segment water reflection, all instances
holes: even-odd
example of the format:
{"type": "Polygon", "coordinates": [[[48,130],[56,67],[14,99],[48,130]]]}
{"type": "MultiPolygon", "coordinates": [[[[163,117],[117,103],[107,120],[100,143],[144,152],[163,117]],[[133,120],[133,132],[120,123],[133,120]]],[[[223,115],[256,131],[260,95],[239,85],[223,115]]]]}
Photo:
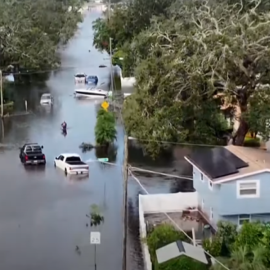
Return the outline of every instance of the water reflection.
{"type": "Polygon", "coordinates": [[[128,201],[128,245],[129,249],[127,250],[128,254],[128,257],[134,259],[128,261],[128,269],[132,269],[143,270],[144,268],[143,258],[140,240],[139,219],[138,206],[139,202],[138,197],[140,193],[138,192],[136,195],[136,199],[132,200],[131,197],[128,201]]]}
{"type": "Polygon", "coordinates": [[[117,158],[117,147],[116,145],[112,145],[108,147],[110,148],[102,147],[96,147],[95,150],[95,155],[97,159],[102,158],[108,158],[109,160],[109,162],[115,162],[117,158]]]}
{"type": "Polygon", "coordinates": [[[44,165],[38,165],[34,166],[36,165],[24,166],[22,163],[22,167],[23,165],[26,172],[26,173],[30,173],[28,174],[35,172],[37,174],[41,174],[45,173],[46,166],[44,165]]]}

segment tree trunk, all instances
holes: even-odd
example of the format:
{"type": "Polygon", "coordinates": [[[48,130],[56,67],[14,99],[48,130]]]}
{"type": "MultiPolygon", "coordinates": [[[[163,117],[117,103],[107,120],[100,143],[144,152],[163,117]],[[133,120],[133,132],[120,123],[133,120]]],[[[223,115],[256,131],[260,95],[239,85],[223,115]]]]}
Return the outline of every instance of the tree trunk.
{"type": "Polygon", "coordinates": [[[238,129],[234,137],[233,138],[233,145],[239,146],[243,146],[246,134],[248,133],[249,129],[247,122],[245,120],[241,119],[240,122],[238,129]]]}

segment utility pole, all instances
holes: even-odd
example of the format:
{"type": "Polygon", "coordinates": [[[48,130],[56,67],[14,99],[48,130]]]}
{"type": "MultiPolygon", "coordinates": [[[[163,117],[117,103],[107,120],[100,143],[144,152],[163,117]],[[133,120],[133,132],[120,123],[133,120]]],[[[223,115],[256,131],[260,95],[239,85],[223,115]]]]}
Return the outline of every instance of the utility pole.
{"type": "Polygon", "coordinates": [[[3,118],[4,113],[3,98],[3,81],[2,72],[0,69],[0,88],[1,102],[1,118],[3,118]]]}
{"type": "Polygon", "coordinates": [[[127,197],[128,185],[128,137],[129,136],[125,135],[124,140],[124,152],[125,150],[124,157],[123,177],[124,182],[123,185],[124,186],[123,191],[123,208],[124,214],[123,212],[124,226],[123,246],[123,253],[122,270],[127,270],[127,257],[126,259],[127,251],[127,236],[128,222],[127,203],[128,195],[127,197]]]}
{"type": "Polygon", "coordinates": [[[110,67],[111,83],[111,89],[112,93],[114,91],[113,78],[113,74],[112,67],[113,69],[112,58],[112,38],[110,38],[109,41],[110,58],[110,67]]]}
{"type": "Polygon", "coordinates": [[[108,16],[110,22],[111,14],[111,0],[109,0],[108,11],[108,16]]]}
{"type": "Polygon", "coordinates": [[[110,82],[111,80],[110,87],[111,89],[110,90],[112,93],[114,108],[114,112],[116,111],[115,108],[116,108],[115,103],[116,102],[115,97],[114,80],[113,68],[112,57],[112,40],[114,40],[110,37],[109,41],[110,57],[110,82]]]}

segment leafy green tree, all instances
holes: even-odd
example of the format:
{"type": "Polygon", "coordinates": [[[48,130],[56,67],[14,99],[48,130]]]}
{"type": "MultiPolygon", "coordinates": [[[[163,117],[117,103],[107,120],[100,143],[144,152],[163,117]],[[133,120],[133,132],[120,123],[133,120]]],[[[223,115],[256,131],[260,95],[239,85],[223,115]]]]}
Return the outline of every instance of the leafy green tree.
{"type": "Polygon", "coordinates": [[[60,0],[56,1],[52,0],[45,1],[39,0],[34,1],[28,0],[20,1],[0,1],[0,9],[2,12],[0,18],[0,66],[3,71],[11,64],[15,67],[13,71],[16,73],[27,73],[59,67],[59,58],[57,55],[57,49],[60,44],[65,44],[73,35],[77,27],[78,22],[82,20],[81,13],[78,11],[84,1],[70,0],[60,0]]]}
{"type": "Polygon", "coordinates": [[[108,147],[110,143],[111,143],[115,140],[116,140],[117,131],[115,125],[115,120],[114,115],[110,112],[103,110],[105,109],[100,109],[98,112],[97,116],[97,120],[95,128],[95,135],[97,144],[101,146],[105,146],[108,147]]]}
{"type": "Polygon", "coordinates": [[[108,17],[98,19],[93,23],[94,35],[93,45],[100,50],[106,50],[109,54],[109,38],[112,37],[112,49],[122,49],[126,53],[128,53],[127,57],[128,61],[124,60],[123,64],[127,64],[127,68],[123,65],[125,75],[132,75],[134,68],[131,71],[128,64],[134,58],[130,53],[132,53],[130,47],[132,39],[138,35],[143,30],[150,26],[152,17],[161,15],[166,17],[167,10],[174,1],[175,0],[154,0],[150,1],[144,0],[127,1],[123,6],[117,6],[114,8],[109,21],[108,17]]]}
{"type": "MultiPolygon", "coordinates": [[[[236,145],[243,145],[245,136],[250,129],[254,129],[255,118],[260,112],[260,119],[256,127],[257,131],[266,138],[269,136],[269,125],[265,125],[269,116],[268,104],[269,100],[269,85],[264,85],[269,79],[268,61],[270,57],[267,40],[270,21],[267,13],[257,12],[256,8],[242,12],[226,3],[218,5],[214,3],[198,1],[178,1],[173,7],[168,18],[158,18],[152,21],[151,27],[139,34],[140,38],[132,45],[137,59],[142,59],[137,63],[135,92],[126,104],[124,112],[125,125],[128,132],[142,141],[165,141],[205,143],[216,143],[216,134],[222,133],[223,125],[217,118],[218,112],[222,107],[230,108],[232,114],[239,123],[239,127],[234,134],[232,142],[236,145]],[[258,104],[260,99],[260,110],[258,104]]],[[[159,152],[158,145],[152,142],[145,146],[150,152],[159,152]]]]}

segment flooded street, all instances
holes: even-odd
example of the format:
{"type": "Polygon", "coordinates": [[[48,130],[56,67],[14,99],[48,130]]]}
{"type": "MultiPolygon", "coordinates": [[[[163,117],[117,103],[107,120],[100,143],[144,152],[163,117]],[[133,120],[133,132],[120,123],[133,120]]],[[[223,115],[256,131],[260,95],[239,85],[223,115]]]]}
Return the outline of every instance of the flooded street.
{"type": "MultiPolygon", "coordinates": [[[[94,247],[89,244],[89,237],[90,229],[85,225],[90,222],[86,216],[90,211],[91,203],[99,205],[105,219],[105,224],[95,230],[101,230],[101,245],[97,247],[97,268],[102,269],[120,269],[122,261],[122,167],[110,166],[103,166],[97,163],[90,163],[90,173],[89,178],[78,181],[65,177],[63,172],[53,167],[53,158],[63,152],[69,152],[80,153],[79,145],[83,142],[94,142],[94,129],[96,118],[96,112],[100,105],[94,101],[84,101],[76,100],[73,96],[75,72],[84,72],[88,74],[98,74],[100,81],[105,81],[108,86],[109,70],[97,67],[109,60],[104,60],[107,56],[95,51],[92,47],[92,21],[98,17],[101,13],[93,11],[85,19],[84,23],[79,26],[78,32],[62,54],[62,67],[69,67],[55,73],[43,88],[34,87],[27,92],[30,108],[34,110],[34,115],[15,117],[6,120],[2,143],[15,146],[11,149],[5,149],[0,152],[0,166],[1,170],[0,191],[0,257],[2,270],[26,270],[39,269],[43,270],[52,269],[79,270],[94,269],[94,247]],[[46,168],[37,167],[27,168],[20,164],[18,147],[26,142],[36,142],[43,145],[47,160],[46,168]],[[56,101],[53,110],[39,108],[39,99],[43,92],[49,92],[54,96],[56,101]],[[60,130],[60,125],[64,120],[68,125],[67,136],[63,137],[60,130]],[[81,256],[75,252],[76,245],[80,247],[81,256]]],[[[82,154],[83,160],[96,159],[94,151],[82,154]]],[[[120,156],[115,162],[122,165],[122,160],[120,156]]],[[[119,127],[119,136],[124,133],[119,127]]],[[[119,152],[124,152],[119,145],[119,152]]]]}
{"type": "MultiPolygon", "coordinates": [[[[1,270],[45,270],[49,269],[70,270],[83,270],[94,269],[94,247],[90,245],[89,240],[90,228],[86,225],[90,220],[85,216],[89,213],[91,204],[98,204],[103,214],[105,221],[99,228],[93,229],[101,232],[101,244],[97,248],[97,269],[105,269],[118,270],[122,268],[122,239],[123,235],[122,212],[123,195],[122,190],[122,168],[124,147],[123,142],[124,134],[123,127],[119,124],[118,128],[116,166],[104,165],[94,162],[89,163],[90,171],[89,178],[78,180],[66,177],[63,172],[53,167],[53,158],[64,152],[80,153],[83,160],[96,160],[95,150],[82,154],[79,145],[83,142],[95,143],[94,132],[96,113],[100,106],[101,101],[77,100],[73,97],[74,83],[74,73],[79,72],[98,76],[103,88],[108,88],[109,78],[109,68],[98,69],[99,64],[109,65],[108,56],[96,51],[92,46],[93,33],[92,28],[92,21],[100,16],[101,12],[95,9],[87,14],[76,35],[62,52],[62,70],[53,73],[44,86],[22,87],[17,87],[15,97],[18,107],[23,108],[24,100],[28,101],[29,108],[34,112],[30,115],[13,117],[5,120],[5,126],[1,128],[2,143],[11,147],[5,148],[0,148],[0,168],[1,172],[0,187],[0,250],[1,270]],[[44,146],[44,150],[47,160],[46,168],[38,167],[25,168],[20,162],[18,147],[27,142],[36,142],[44,146]],[[55,103],[52,109],[39,108],[40,95],[49,91],[55,97],[55,103]],[[67,122],[68,128],[66,138],[61,133],[60,126],[63,121],[67,122]],[[80,255],[75,252],[76,245],[82,250],[80,255]]],[[[138,233],[137,207],[138,193],[142,191],[136,181],[129,179],[129,234],[128,239],[129,269],[143,269],[141,260],[138,233]]],[[[145,176],[140,178],[150,193],[179,191],[178,183],[175,179],[151,178],[145,176]]],[[[152,163],[148,163],[133,148],[129,161],[135,166],[155,169],[152,163]]],[[[163,167],[168,167],[170,172],[187,174],[180,164],[174,162],[173,156],[167,165],[163,162],[158,165],[159,171],[163,167]]],[[[192,188],[192,184],[190,180],[185,184],[187,190],[192,188]]]]}

